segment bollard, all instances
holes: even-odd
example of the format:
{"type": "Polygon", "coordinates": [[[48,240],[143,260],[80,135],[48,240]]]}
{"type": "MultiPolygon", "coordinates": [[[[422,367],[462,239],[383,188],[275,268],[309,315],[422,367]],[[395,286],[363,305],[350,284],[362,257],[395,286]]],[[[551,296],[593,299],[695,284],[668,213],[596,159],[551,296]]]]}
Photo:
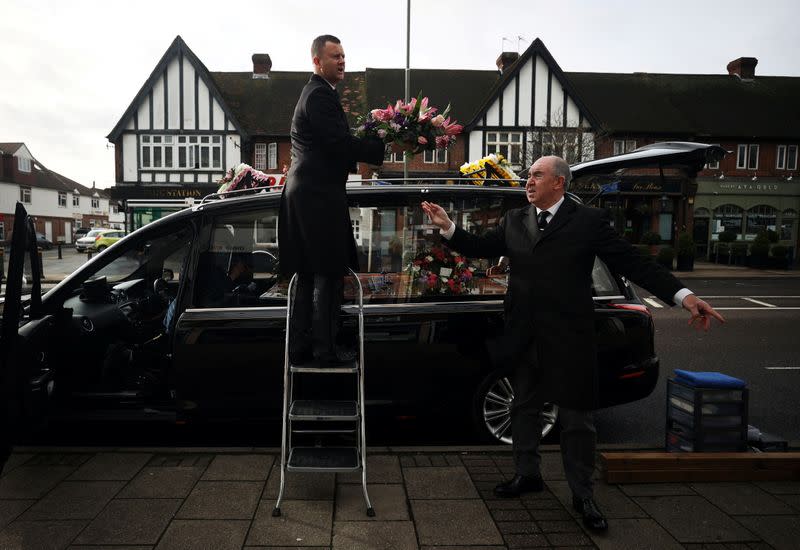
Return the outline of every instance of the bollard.
{"type": "Polygon", "coordinates": [[[62,246],[60,242],[57,245],[58,257],[59,260],[63,259],[62,256],[62,246]]]}
{"type": "Polygon", "coordinates": [[[87,252],[87,260],[90,260],[92,257],[92,252],[93,251],[89,250],[87,252]]]}
{"type": "Polygon", "coordinates": [[[4,246],[0,245],[0,285],[2,285],[4,274],[5,267],[4,266],[4,246]]]}

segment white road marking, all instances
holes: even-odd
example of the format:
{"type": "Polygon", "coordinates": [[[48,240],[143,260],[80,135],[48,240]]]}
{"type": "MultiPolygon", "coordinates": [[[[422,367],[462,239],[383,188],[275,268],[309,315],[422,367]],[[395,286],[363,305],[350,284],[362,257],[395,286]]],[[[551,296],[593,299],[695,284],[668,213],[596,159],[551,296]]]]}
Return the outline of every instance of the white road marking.
{"type": "Polygon", "coordinates": [[[649,304],[651,306],[655,308],[661,308],[665,307],[654,298],[656,297],[645,297],[643,300],[649,304]]]}
{"type": "Polygon", "coordinates": [[[800,367],[791,366],[789,367],[765,367],[766,370],[800,370],[800,367]]]}
{"type": "Polygon", "coordinates": [[[741,299],[753,303],[767,307],[772,308],[778,307],[773,304],[768,303],[766,302],[760,301],[750,297],[741,297],[741,299]]]}
{"type": "Polygon", "coordinates": [[[774,307],[717,307],[713,308],[718,311],[723,310],[737,310],[760,311],[765,311],[788,310],[800,310],[800,307],[785,307],[778,306],[774,307]]]}

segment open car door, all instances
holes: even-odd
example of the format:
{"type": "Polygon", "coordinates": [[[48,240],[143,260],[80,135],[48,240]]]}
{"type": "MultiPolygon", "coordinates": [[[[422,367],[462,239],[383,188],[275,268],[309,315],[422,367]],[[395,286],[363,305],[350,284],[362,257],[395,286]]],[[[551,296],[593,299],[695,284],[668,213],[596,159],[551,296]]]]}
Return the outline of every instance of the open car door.
{"type": "Polygon", "coordinates": [[[30,362],[31,354],[26,335],[41,334],[41,327],[50,323],[50,319],[41,317],[41,268],[38,257],[35,228],[32,220],[20,202],[16,206],[2,313],[2,327],[0,331],[0,473],[10,455],[14,438],[18,436],[27,416],[37,414],[39,399],[33,399],[32,391],[48,390],[49,372],[40,380],[31,385],[31,377],[46,360],[44,353],[36,360],[39,365],[30,362]],[[30,280],[24,285],[26,265],[30,280]],[[21,326],[22,320],[27,320],[26,326],[21,326]],[[23,308],[23,302],[27,302],[27,307],[23,308]]]}

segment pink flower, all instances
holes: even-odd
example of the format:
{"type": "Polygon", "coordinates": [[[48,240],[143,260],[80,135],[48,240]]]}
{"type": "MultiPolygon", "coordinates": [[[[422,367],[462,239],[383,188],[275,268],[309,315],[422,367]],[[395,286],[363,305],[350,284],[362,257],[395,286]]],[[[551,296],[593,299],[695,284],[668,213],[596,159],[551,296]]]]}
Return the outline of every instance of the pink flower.
{"type": "Polygon", "coordinates": [[[389,109],[373,109],[370,113],[374,120],[383,121],[388,121],[394,116],[393,113],[390,113],[389,109]]]}
{"type": "Polygon", "coordinates": [[[426,145],[428,142],[428,141],[424,136],[420,136],[417,138],[417,142],[422,145],[426,145]]]}
{"type": "Polygon", "coordinates": [[[441,127],[443,124],[445,119],[444,118],[440,113],[439,115],[437,115],[431,119],[431,124],[435,127],[441,127]]]}
{"type": "Polygon", "coordinates": [[[436,147],[436,148],[441,149],[442,149],[446,148],[449,144],[450,139],[448,135],[443,135],[441,136],[437,136],[435,141],[436,147]]]}
{"type": "Polygon", "coordinates": [[[377,133],[380,138],[382,139],[386,137],[387,133],[388,132],[384,129],[378,129],[377,133]]]}
{"type": "Polygon", "coordinates": [[[446,135],[455,135],[459,134],[463,130],[463,126],[455,123],[455,122],[451,123],[449,117],[443,122],[443,127],[445,130],[446,135]]]}

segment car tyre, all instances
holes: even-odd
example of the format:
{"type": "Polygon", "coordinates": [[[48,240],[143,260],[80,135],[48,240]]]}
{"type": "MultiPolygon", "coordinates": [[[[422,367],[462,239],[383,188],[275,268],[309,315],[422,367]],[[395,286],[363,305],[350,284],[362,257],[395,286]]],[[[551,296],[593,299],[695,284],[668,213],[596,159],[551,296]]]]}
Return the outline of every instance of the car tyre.
{"type": "MultiPolygon", "coordinates": [[[[488,373],[477,387],[473,399],[473,418],[476,431],[482,440],[489,442],[508,444],[512,444],[511,419],[511,405],[514,394],[512,374],[513,368],[498,368],[488,373]]],[[[543,420],[542,439],[556,432],[558,413],[558,405],[545,403],[543,413],[543,420]]]]}
{"type": "Polygon", "coordinates": [[[97,251],[100,252],[101,252],[107,248],[107,246],[103,245],[101,245],[97,247],[97,251]]]}

